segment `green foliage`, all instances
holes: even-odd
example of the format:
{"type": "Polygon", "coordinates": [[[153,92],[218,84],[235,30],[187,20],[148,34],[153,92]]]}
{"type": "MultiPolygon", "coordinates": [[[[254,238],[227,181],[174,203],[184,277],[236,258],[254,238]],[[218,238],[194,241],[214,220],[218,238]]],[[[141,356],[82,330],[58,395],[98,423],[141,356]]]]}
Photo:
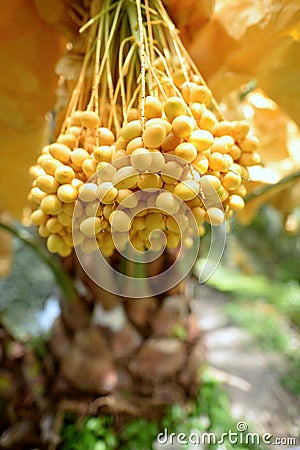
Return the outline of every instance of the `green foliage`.
{"type": "Polygon", "coordinates": [[[226,310],[229,316],[233,321],[241,326],[250,330],[259,340],[262,347],[267,350],[273,350],[285,352],[288,345],[288,337],[284,332],[280,332],[280,330],[284,329],[282,318],[273,308],[266,308],[266,304],[259,302],[249,303],[241,302],[239,303],[229,303],[226,308],[226,310]]]}
{"type": "Polygon", "coordinates": [[[46,264],[43,263],[35,251],[18,239],[14,239],[14,257],[12,271],[8,277],[0,279],[0,311],[4,322],[11,332],[17,337],[22,339],[39,334],[41,331],[36,315],[40,311],[44,308],[46,301],[54,291],[55,282],[51,271],[46,264]]]}
{"type": "MultiPolygon", "coordinates": [[[[265,205],[256,216],[251,226],[245,227],[241,225],[234,220],[232,222],[232,234],[237,242],[239,247],[247,252],[248,259],[252,260],[258,272],[264,274],[273,280],[287,282],[285,281],[300,282],[300,267],[299,263],[300,241],[300,235],[299,231],[296,235],[289,235],[284,231],[282,214],[270,206],[265,205]]],[[[294,211],[300,220],[300,210],[294,211]]]]}
{"type": "Polygon", "coordinates": [[[100,417],[89,417],[82,421],[75,423],[72,418],[68,418],[69,420],[65,422],[62,433],[62,443],[58,449],[63,450],[113,450],[117,448],[118,444],[118,439],[112,427],[112,419],[108,416],[102,416],[100,417]]]}
{"type": "Polygon", "coordinates": [[[43,335],[45,336],[36,336],[29,340],[28,345],[39,359],[41,360],[47,355],[48,351],[47,344],[46,346],[47,335],[43,335]]]}
{"type": "Polygon", "coordinates": [[[118,437],[113,427],[112,417],[108,416],[100,416],[98,417],[90,417],[80,422],[76,423],[70,418],[65,423],[63,428],[62,437],[63,442],[59,449],[62,450],[111,450],[115,449],[130,450],[148,450],[152,448],[152,444],[156,437],[159,431],[157,423],[147,421],[143,419],[137,419],[123,426],[123,430],[118,437]]]}
{"type": "Polygon", "coordinates": [[[299,349],[292,351],[288,352],[287,357],[287,367],[288,369],[285,375],[283,376],[281,381],[283,386],[289,390],[295,395],[300,396],[300,382],[299,378],[300,370],[300,350],[299,349]]]}
{"type": "Polygon", "coordinates": [[[121,433],[122,449],[127,450],[148,450],[152,448],[152,444],[159,432],[159,427],[155,422],[147,421],[143,419],[137,419],[124,426],[123,432],[121,433]]]}
{"type": "Polygon", "coordinates": [[[299,284],[294,281],[284,282],[271,280],[267,275],[260,273],[251,273],[251,275],[246,274],[235,268],[229,268],[222,264],[207,283],[211,286],[220,291],[231,294],[235,300],[243,301],[244,300],[260,300],[274,305],[282,312],[288,314],[290,310],[300,308],[300,289],[299,284]]]}
{"type": "MultiPolygon", "coordinates": [[[[236,431],[236,423],[231,414],[229,401],[227,395],[220,384],[215,378],[207,366],[202,373],[202,384],[195,403],[191,405],[189,409],[185,411],[180,405],[175,405],[170,408],[162,422],[162,427],[167,429],[169,434],[173,432],[177,433],[186,433],[188,436],[191,432],[202,433],[214,433],[218,437],[229,430],[236,431]]],[[[225,441],[222,445],[222,449],[231,450],[244,450],[248,449],[255,450],[262,450],[263,447],[249,444],[240,446],[232,445],[226,437],[225,441]]],[[[211,450],[217,450],[221,448],[218,444],[210,443],[207,448],[211,450]]]]}
{"type": "MultiPolygon", "coordinates": [[[[188,435],[192,433],[214,433],[218,437],[230,430],[236,432],[236,421],[231,417],[230,407],[227,395],[207,366],[202,372],[202,385],[195,402],[187,406],[174,405],[168,409],[160,424],[142,419],[137,419],[125,424],[117,437],[112,418],[107,416],[91,417],[77,423],[71,416],[65,420],[62,435],[63,442],[58,450],[150,450],[157,436],[161,430],[167,429],[168,433],[184,433],[188,435]]],[[[225,438],[222,450],[262,450],[262,447],[251,444],[239,446],[233,445],[225,438]]],[[[220,450],[217,444],[209,444],[207,448],[211,450],[220,450]]]]}

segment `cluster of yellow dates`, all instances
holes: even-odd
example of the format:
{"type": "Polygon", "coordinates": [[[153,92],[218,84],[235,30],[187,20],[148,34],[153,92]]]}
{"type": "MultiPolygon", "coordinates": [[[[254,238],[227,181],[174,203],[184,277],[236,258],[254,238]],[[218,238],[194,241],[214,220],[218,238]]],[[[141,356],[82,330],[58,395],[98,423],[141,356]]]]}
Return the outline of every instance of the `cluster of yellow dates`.
{"type": "Polygon", "coordinates": [[[212,95],[209,89],[198,80],[196,75],[188,82],[179,73],[174,73],[173,81],[178,89],[178,95],[162,99],[155,96],[146,96],[137,108],[131,108],[127,113],[127,118],[117,136],[109,128],[102,126],[101,114],[91,110],[73,112],[67,120],[66,131],[58,137],[56,142],[44,147],[36,165],[30,169],[34,179],[29,198],[32,209],[31,222],[38,226],[39,234],[46,239],[49,251],[67,257],[78,244],[84,252],[89,253],[99,248],[105,257],[112,256],[116,246],[125,247],[129,239],[136,250],[160,250],[160,238],[155,242],[155,230],[162,230],[165,234],[167,248],[174,249],[182,243],[186,248],[193,245],[193,232],[183,206],[187,206],[197,225],[197,231],[200,236],[205,232],[204,221],[216,226],[221,224],[235,212],[243,209],[246,190],[244,182],[248,177],[247,166],[256,165],[261,161],[257,150],[259,143],[255,136],[249,136],[249,125],[244,121],[232,121],[218,120],[211,107],[212,95]],[[73,218],[76,203],[76,224],[73,218]],[[141,196],[136,195],[140,190],[145,194],[141,196]],[[150,244],[151,232],[153,239],[150,244]]]}

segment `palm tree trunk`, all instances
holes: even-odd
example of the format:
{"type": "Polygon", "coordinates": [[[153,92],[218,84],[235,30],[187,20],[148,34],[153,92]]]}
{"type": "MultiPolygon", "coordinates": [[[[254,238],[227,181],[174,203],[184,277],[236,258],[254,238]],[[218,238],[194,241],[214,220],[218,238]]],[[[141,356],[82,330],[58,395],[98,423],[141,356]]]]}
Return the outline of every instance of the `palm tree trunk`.
{"type": "MultiPolygon", "coordinates": [[[[187,402],[199,389],[199,372],[204,356],[203,342],[196,318],[191,310],[191,298],[187,295],[186,288],[187,280],[162,296],[137,299],[119,297],[105,291],[90,280],[73,256],[73,262],[67,261],[66,265],[75,278],[78,296],[74,301],[62,300],[62,315],[55,323],[50,343],[50,348],[58,368],[58,373],[53,385],[53,393],[59,402],[80,396],[97,396],[97,408],[107,413],[156,419],[160,418],[166,405],[187,402]]],[[[157,262],[150,264],[147,270],[153,274],[159,273],[169,258],[165,255],[157,262]]]]}

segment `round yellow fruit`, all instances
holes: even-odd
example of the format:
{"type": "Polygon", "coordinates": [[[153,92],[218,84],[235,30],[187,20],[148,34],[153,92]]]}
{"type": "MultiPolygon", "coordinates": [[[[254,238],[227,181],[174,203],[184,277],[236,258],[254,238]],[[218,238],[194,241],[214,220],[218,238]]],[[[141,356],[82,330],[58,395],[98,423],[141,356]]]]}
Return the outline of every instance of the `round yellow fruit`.
{"type": "Polygon", "coordinates": [[[155,213],[151,213],[145,216],[145,227],[149,230],[160,229],[164,229],[165,225],[163,215],[159,212],[153,212],[155,213]]]}
{"type": "Polygon", "coordinates": [[[166,131],[164,126],[162,125],[152,125],[145,129],[145,130],[142,135],[142,139],[144,144],[147,148],[156,148],[160,147],[166,137],[166,131]]]}
{"type": "Polygon", "coordinates": [[[233,126],[232,122],[226,121],[222,121],[218,123],[217,123],[213,131],[214,135],[218,137],[226,135],[231,135],[233,130],[233,126]]]}
{"type": "Polygon", "coordinates": [[[218,226],[222,224],[223,223],[225,219],[224,212],[220,209],[216,207],[211,207],[207,209],[205,217],[208,222],[213,226],[218,226]]]}
{"type": "Polygon", "coordinates": [[[58,252],[63,248],[64,244],[62,237],[56,234],[50,234],[47,240],[47,247],[50,253],[56,253],[58,252]]]}
{"type": "Polygon", "coordinates": [[[159,189],[163,186],[163,182],[161,177],[157,174],[153,173],[143,173],[139,175],[139,179],[138,180],[137,185],[141,190],[152,189],[159,189]]]}
{"type": "Polygon", "coordinates": [[[213,175],[204,175],[204,176],[200,178],[199,183],[201,191],[202,195],[203,194],[204,198],[211,196],[215,196],[220,188],[221,184],[220,179],[213,175]]]}
{"type": "Polygon", "coordinates": [[[245,203],[242,197],[238,196],[240,195],[233,194],[228,197],[228,204],[229,208],[233,211],[239,211],[243,209],[245,205],[245,203]]]}
{"type": "Polygon", "coordinates": [[[59,161],[51,157],[50,157],[42,161],[42,167],[46,174],[49,175],[54,176],[55,172],[58,167],[63,166],[63,164],[59,161]]]}
{"type": "Polygon", "coordinates": [[[243,152],[254,152],[259,146],[259,141],[257,137],[253,136],[250,136],[245,138],[239,142],[239,146],[243,152]]]}
{"type": "Polygon", "coordinates": [[[186,80],[186,77],[182,69],[177,69],[172,75],[172,79],[176,87],[180,87],[186,80]]]}
{"type": "Polygon", "coordinates": [[[97,162],[111,162],[113,153],[114,150],[112,146],[106,145],[101,145],[95,148],[93,153],[94,157],[97,162]]]}
{"type": "Polygon", "coordinates": [[[153,126],[157,126],[161,127],[162,126],[165,128],[166,134],[167,135],[171,132],[172,128],[172,126],[168,120],[164,118],[152,118],[154,119],[150,119],[145,122],[145,129],[146,129],[153,126]]]}
{"type": "Polygon", "coordinates": [[[39,176],[36,180],[36,184],[39,189],[48,194],[52,194],[56,193],[59,186],[59,183],[53,176],[49,175],[45,175],[43,176],[39,176]]]}
{"type": "Polygon", "coordinates": [[[137,196],[135,194],[132,190],[128,189],[120,189],[118,192],[116,199],[117,203],[121,204],[123,207],[130,208],[134,208],[137,206],[138,202],[137,196]]]}
{"type": "Polygon", "coordinates": [[[126,140],[129,141],[133,139],[142,135],[142,126],[140,121],[138,120],[133,120],[122,127],[121,132],[121,137],[126,140]]]}
{"type": "Polygon", "coordinates": [[[75,176],[74,170],[71,167],[63,165],[63,166],[58,167],[55,172],[55,177],[59,184],[67,184],[71,183],[75,176]]]}
{"type": "Polygon", "coordinates": [[[210,111],[206,109],[205,109],[198,122],[200,128],[211,132],[217,123],[217,120],[214,114],[210,111]]]}
{"type": "Polygon", "coordinates": [[[97,167],[97,163],[94,159],[91,158],[85,159],[82,164],[82,170],[87,177],[90,178],[91,176],[95,174],[97,167]]]}
{"type": "Polygon", "coordinates": [[[120,136],[115,143],[115,147],[116,151],[121,150],[125,150],[129,142],[129,140],[124,139],[120,136]]]}
{"type": "Polygon", "coordinates": [[[161,172],[161,176],[164,182],[170,184],[180,180],[181,176],[182,176],[183,170],[181,166],[178,162],[174,161],[170,161],[165,164],[165,165],[162,171],[161,172]]]}
{"type": "Polygon", "coordinates": [[[39,205],[41,202],[47,195],[46,193],[37,187],[36,186],[32,188],[30,192],[30,195],[33,202],[39,205]]]}
{"type": "Polygon", "coordinates": [[[238,161],[240,165],[245,166],[251,166],[259,164],[262,161],[258,152],[244,152],[246,153],[242,153],[242,154],[238,161]]]}
{"type": "Polygon", "coordinates": [[[45,225],[46,225],[47,230],[51,233],[58,233],[62,230],[63,226],[60,222],[59,223],[58,217],[52,217],[48,219],[45,225]]]}
{"type": "Polygon", "coordinates": [[[166,236],[167,240],[166,244],[167,248],[172,249],[173,249],[177,248],[180,244],[180,235],[172,232],[166,232],[166,236]]]}
{"type": "Polygon", "coordinates": [[[180,138],[185,138],[191,135],[195,125],[194,119],[186,115],[181,115],[176,117],[175,117],[173,121],[172,122],[172,130],[175,136],[179,137],[180,138]]]}
{"type": "Polygon", "coordinates": [[[75,204],[64,204],[62,207],[62,212],[63,212],[69,216],[72,217],[74,212],[75,204]]]}
{"type": "Polygon", "coordinates": [[[163,189],[169,192],[173,193],[175,188],[175,184],[169,184],[165,183],[163,187],[163,189]]]}
{"type": "Polygon", "coordinates": [[[177,198],[170,192],[161,192],[156,199],[156,205],[157,209],[162,210],[162,211],[172,215],[177,213],[179,209],[180,205],[180,204],[177,198]]]}
{"type": "Polygon", "coordinates": [[[175,148],[175,156],[176,156],[185,160],[188,162],[191,162],[196,158],[197,154],[197,150],[195,146],[192,143],[188,142],[184,142],[180,144],[175,148]]]}
{"type": "Polygon", "coordinates": [[[110,215],[116,208],[114,204],[108,204],[103,207],[103,214],[104,218],[108,220],[110,215]]]}
{"type": "Polygon", "coordinates": [[[176,146],[180,144],[182,140],[182,139],[177,136],[172,132],[170,132],[165,139],[161,145],[161,150],[165,153],[172,151],[176,148],[176,146]]]}
{"type": "Polygon", "coordinates": [[[166,220],[166,228],[170,231],[171,231],[175,233],[180,233],[180,230],[179,225],[176,220],[172,217],[167,217],[166,220]]]}
{"type": "Polygon", "coordinates": [[[77,198],[78,194],[78,192],[76,188],[70,184],[64,184],[59,187],[57,191],[57,196],[59,199],[60,200],[65,203],[70,203],[74,202],[77,198]]]}
{"type": "Polygon", "coordinates": [[[44,238],[48,238],[50,236],[50,232],[47,229],[45,225],[46,224],[43,224],[39,226],[38,231],[40,236],[44,238]]]}
{"type": "Polygon", "coordinates": [[[127,146],[126,147],[126,154],[130,155],[134,150],[139,148],[143,148],[143,141],[142,137],[137,137],[128,142],[127,146]]]}
{"type": "Polygon", "coordinates": [[[73,248],[73,246],[68,245],[64,243],[63,246],[58,252],[61,257],[65,257],[69,256],[72,252],[73,248]]]}
{"type": "Polygon", "coordinates": [[[31,223],[37,226],[39,226],[45,224],[49,217],[48,215],[44,213],[41,209],[37,209],[37,210],[32,212],[30,218],[31,223]]]}
{"type": "Polygon", "coordinates": [[[203,223],[205,216],[206,212],[205,209],[199,206],[197,206],[192,209],[192,214],[193,214],[198,225],[201,225],[203,223]]]}
{"type": "Polygon", "coordinates": [[[54,143],[49,145],[49,152],[53,158],[54,158],[65,164],[69,162],[71,154],[71,151],[69,147],[63,144],[59,143],[54,143]]]}
{"type": "Polygon", "coordinates": [[[115,140],[115,138],[113,132],[109,129],[105,127],[99,127],[97,131],[97,137],[98,141],[97,141],[99,146],[105,145],[109,146],[113,144],[115,140]]]}
{"type": "Polygon", "coordinates": [[[214,141],[214,139],[213,134],[206,130],[194,130],[188,139],[188,141],[194,145],[199,152],[200,152],[207,149],[211,147],[214,141]]]}
{"type": "Polygon", "coordinates": [[[130,230],[131,225],[131,221],[129,216],[123,211],[121,211],[115,210],[117,211],[112,212],[109,218],[109,222],[112,228],[112,231],[122,232],[126,232],[130,230]]]}
{"type": "Polygon", "coordinates": [[[89,154],[85,149],[81,148],[78,148],[72,151],[70,156],[71,160],[76,166],[81,167],[84,161],[89,158],[89,154]]]}
{"type": "Polygon", "coordinates": [[[198,153],[196,157],[192,162],[193,165],[197,171],[201,174],[205,174],[207,171],[209,166],[209,162],[206,156],[201,153],[198,153]]]}
{"type": "Polygon", "coordinates": [[[162,115],[162,111],[163,111],[161,103],[156,97],[152,96],[147,96],[145,99],[144,105],[145,117],[149,119],[154,118],[160,118],[162,115]]]}
{"type": "Polygon", "coordinates": [[[116,168],[111,164],[106,162],[102,162],[97,165],[97,176],[98,180],[100,183],[106,181],[112,181],[113,175],[115,174],[116,170],[116,168]]]}
{"type": "Polygon", "coordinates": [[[144,230],[146,226],[144,217],[135,217],[132,221],[132,228],[137,230],[140,231],[144,230]]]}
{"type": "Polygon", "coordinates": [[[80,223],[80,227],[79,228],[81,233],[82,233],[86,236],[91,237],[95,236],[101,229],[101,221],[99,217],[88,217],[80,223]]]}
{"type": "Polygon", "coordinates": [[[80,187],[78,192],[79,194],[79,199],[84,202],[92,202],[96,200],[98,198],[97,193],[97,185],[93,183],[86,183],[80,187]]]}
{"type": "Polygon", "coordinates": [[[79,116],[82,127],[83,126],[87,128],[96,128],[98,127],[100,123],[100,119],[97,113],[93,111],[83,111],[79,116]]]}
{"type": "Polygon", "coordinates": [[[239,159],[242,153],[240,148],[236,145],[234,145],[230,148],[229,153],[230,155],[233,159],[235,161],[239,159]]]}
{"type": "Polygon", "coordinates": [[[103,182],[98,186],[97,191],[97,195],[100,201],[101,202],[105,204],[109,204],[113,203],[117,196],[118,192],[118,191],[114,185],[110,182],[103,182]]]}
{"type": "Polygon", "coordinates": [[[115,150],[112,157],[112,162],[113,166],[117,169],[128,166],[130,163],[130,159],[127,155],[125,150],[115,150]]]}
{"type": "Polygon", "coordinates": [[[191,93],[192,89],[197,87],[197,84],[193,82],[189,81],[185,81],[181,87],[181,93],[184,99],[187,103],[191,103],[190,102],[191,93]]]}
{"type": "Polygon", "coordinates": [[[136,108],[130,108],[127,113],[127,122],[131,122],[131,121],[140,119],[140,113],[138,109],[136,108]]]}
{"type": "Polygon", "coordinates": [[[205,110],[205,106],[203,104],[196,102],[195,103],[191,103],[189,106],[191,113],[192,113],[195,120],[199,121],[199,120],[202,116],[205,110]]]}
{"type": "Polygon", "coordinates": [[[150,169],[151,161],[152,161],[151,156],[151,154],[149,150],[144,148],[139,148],[134,150],[133,150],[131,155],[130,157],[130,161],[132,166],[139,171],[145,171],[150,169]]]}
{"type": "Polygon", "coordinates": [[[228,168],[228,164],[226,158],[224,157],[226,156],[221,153],[217,152],[213,152],[209,157],[208,159],[210,168],[214,171],[224,171],[228,168]]]}
{"type": "Polygon", "coordinates": [[[68,134],[63,134],[58,137],[57,142],[66,145],[71,149],[73,149],[75,145],[77,140],[77,136],[75,134],[71,133],[66,133],[68,134]]]}
{"type": "Polygon", "coordinates": [[[245,197],[247,194],[247,190],[244,184],[241,184],[234,192],[234,194],[239,195],[241,197],[245,197]]]}
{"type": "Polygon", "coordinates": [[[198,195],[199,191],[199,185],[196,181],[192,180],[185,180],[176,185],[176,186],[173,193],[181,199],[185,201],[191,200],[198,195]]]}
{"type": "Polygon", "coordinates": [[[139,173],[134,167],[130,166],[124,166],[126,167],[121,167],[113,176],[112,181],[114,185],[117,189],[129,189],[135,187],[136,184],[139,178],[139,173]]]}
{"type": "Polygon", "coordinates": [[[173,97],[168,98],[164,104],[164,111],[166,116],[171,123],[174,119],[174,118],[180,115],[184,115],[186,111],[186,105],[184,101],[180,98],[175,96],[173,97]]]}
{"type": "Polygon", "coordinates": [[[72,225],[72,217],[63,212],[62,212],[58,214],[57,218],[60,224],[64,226],[65,227],[71,227],[72,225]]]}
{"type": "Polygon", "coordinates": [[[229,190],[236,190],[240,185],[242,180],[240,174],[231,172],[229,172],[225,174],[223,178],[222,183],[225,188],[229,190]]]}
{"type": "Polygon", "coordinates": [[[160,151],[152,150],[150,150],[151,157],[151,161],[148,170],[151,172],[161,172],[163,169],[165,165],[165,159],[163,155],[160,151]]]}
{"type": "Polygon", "coordinates": [[[89,217],[93,216],[93,217],[97,216],[99,217],[102,213],[102,209],[98,200],[94,202],[88,203],[85,208],[85,215],[89,217]]]}
{"type": "Polygon", "coordinates": [[[245,139],[249,132],[250,128],[249,124],[246,121],[242,120],[236,123],[233,128],[233,135],[236,141],[238,141],[244,139],[245,139]]]}
{"type": "Polygon", "coordinates": [[[60,200],[56,194],[50,194],[48,195],[42,199],[41,203],[41,207],[42,211],[46,214],[54,214],[52,215],[59,214],[61,211],[62,205],[62,201],[60,200]]]}
{"type": "Polygon", "coordinates": [[[199,86],[193,86],[191,90],[190,97],[189,101],[193,103],[194,102],[205,103],[209,101],[212,97],[212,94],[210,90],[207,86],[202,86],[197,85],[199,86]]]}

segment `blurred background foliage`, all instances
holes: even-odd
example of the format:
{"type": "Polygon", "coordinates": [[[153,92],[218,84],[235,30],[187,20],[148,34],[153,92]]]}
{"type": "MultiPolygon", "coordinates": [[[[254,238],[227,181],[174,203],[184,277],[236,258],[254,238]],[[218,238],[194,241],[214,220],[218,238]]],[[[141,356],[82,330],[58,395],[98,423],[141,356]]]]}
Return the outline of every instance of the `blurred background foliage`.
{"type": "MultiPolygon", "coordinates": [[[[231,310],[232,317],[246,324],[248,315],[256,314],[255,331],[258,335],[269,332],[274,338],[261,336],[264,345],[279,347],[280,336],[275,337],[278,323],[283,315],[295,330],[299,331],[300,318],[299,305],[299,254],[300,152],[299,111],[300,45],[300,3],[296,0],[276,0],[251,2],[244,0],[233,2],[226,0],[187,0],[184,7],[172,0],[164,0],[180,32],[183,40],[207,81],[226,116],[230,119],[247,119],[261,142],[262,165],[251,168],[246,207],[231,224],[231,232],[222,265],[209,283],[215,287],[229,292],[234,300],[231,310]],[[260,322],[259,315],[272,315],[269,327],[260,322]]],[[[28,168],[34,161],[43,142],[48,141],[46,113],[62,107],[67,85],[77,69],[79,60],[68,58],[67,42],[71,39],[80,59],[83,43],[74,37],[84,18],[85,3],[80,0],[55,0],[51,5],[40,0],[14,0],[5,3],[0,26],[0,58],[4,62],[0,77],[0,127],[2,131],[1,160],[0,219],[4,224],[23,215],[29,184],[28,168]]],[[[14,261],[11,267],[11,235],[0,229],[0,273],[8,276],[0,281],[0,307],[3,318],[19,337],[41,332],[36,313],[47,306],[54,316],[57,312],[55,292],[56,282],[51,271],[28,246],[14,239],[14,261]]]]}
{"type": "MultiPolygon", "coordinates": [[[[300,210],[300,101],[300,4],[298,0],[272,0],[268,1],[188,0],[184,4],[171,0],[165,0],[166,4],[180,31],[184,41],[228,119],[247,119],[261,142],[262,165],[252,168],[248,185],[248,200],[245,210],[232,220],[225,254],[221,264],[209,283],[210,287],[228,293],[226,312],[232,321],[250,329],[265,349],[280,351],[286,359],[286,372],[282,380],[283,385],[296,395],[300,395],[300,286],[300,234],[299,230],[300,210]]],[[[0,74],[0,127],[2,139],[0,152],[1,176],[0,199],[0,221],[7,223],[22,217],[29,186],[28,168],[34,162],[47,136],[45,114],[55,108],[55,90],[59,80],[61,102],[67,80],[62,78],[59,70],[66,61],[65,44],[79,27],[83,2],[60,0],[45,3],[41,0],[13,0],[4,3],[0,20],[0,56],[3,69],[0,74]]],[[[48,332],[53,319],[60,313],[56,296],[58,286],[53,272],[28,245],[0,229],[0,274],[5,275],[0,281],[0,317],[15,336],[27,341],[48,332]]],[[[113,437],[110,433],[110,424],[96,423],[88,420],[82,425],[95,449],[113,448],[113,437]]],[[[208,379],[206,402],[218,405],[214,382],[208,379]]],[[[79,436],[66,423],[65,434],[71,433],[74,446],[79,436]]],[[[227,414],[225,406],[220,405],[219,427],[227,414]]],[[[77,61],[67,60],[67,71],[76,70],[77,61]]],[[[134,426],[128,430],[128,441],[135,432],[134,426]]],[[[150,429],[146,434],[146,440],[158,430],[150,429]]],[[[80,41],[77,52],[80,58],[80,41]]],[[[172,423],[176,422],[173,410],[172,423]]]]}

